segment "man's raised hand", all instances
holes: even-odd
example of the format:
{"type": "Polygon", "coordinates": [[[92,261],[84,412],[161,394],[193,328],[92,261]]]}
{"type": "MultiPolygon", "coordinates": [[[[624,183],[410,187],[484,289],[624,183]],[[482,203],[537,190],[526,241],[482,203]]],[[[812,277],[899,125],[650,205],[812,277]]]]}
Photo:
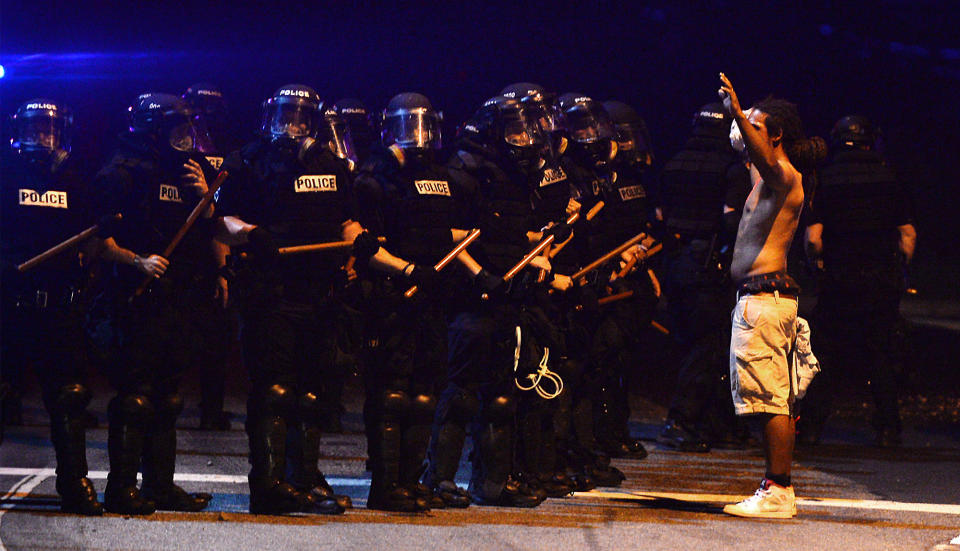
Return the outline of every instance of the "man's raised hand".
{"type": "Polygon", "coordinates": [[[736,94],[730,81],[722,71],[720,74],[721,86],[718,90],[718,94],[722,101],[725,108],[731,115],[735,117],[742,111],[736,94]]]}

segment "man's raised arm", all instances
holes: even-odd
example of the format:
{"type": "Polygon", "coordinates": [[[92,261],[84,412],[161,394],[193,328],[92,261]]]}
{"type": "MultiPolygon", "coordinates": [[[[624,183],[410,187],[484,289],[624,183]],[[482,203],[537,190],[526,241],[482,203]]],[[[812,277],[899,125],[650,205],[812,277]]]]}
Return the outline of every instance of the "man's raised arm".
{"type": "Polygon", "coordinates": [[[767,141],[763,139],[758,130],[743,112],[736,94],[731,83],[724,73],[720,73],[721,86],[718,92],[726,109],[731,115],[738,126],[749,154],[750,160],[757,169],[766,184],[780,190],[789,189],[790,183],[786,181],[785,174],[774,149],[767,141]]]}

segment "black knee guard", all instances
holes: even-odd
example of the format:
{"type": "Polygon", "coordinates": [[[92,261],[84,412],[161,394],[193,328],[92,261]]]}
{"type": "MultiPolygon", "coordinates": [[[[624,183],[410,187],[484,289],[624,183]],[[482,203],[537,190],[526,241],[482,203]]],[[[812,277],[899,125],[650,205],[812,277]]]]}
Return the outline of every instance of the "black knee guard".
{"type": "Polygon", "coordinates": [[[156,413],[154,405],[150,399],[141,394],[120,394],[112,399],[108,406],[108,413],[111,423],[128,424],[142,426],[152,421],[156,413]]]}
{"type": "Polygon", "coordinates": [[[480,411],[480,401],[474,393],[460,389],[450,400],[447,413],[447,418],[452,422],[459,424],[465,425],[474,419],[480,411]]]}
{"type": "Polygon", "coordinates": [[[437,404],[437,400],[435,396],[426,394],[418,394],[413,396],[410,402],[410,407],[408,416],[410,424],[430,424],[432,423],[437,404]]]}
{"type": "Polygon", "coordinates": [[[297,401],[295,394],[290,387],[279,384],[275,384],[262,390],[259,401],[260,403],[261,415],[273,418],[277,417],[284,418],[288,418],[292,416],[296,409],[297,401]]]}
{"type": "Polygon", "coordinates": [[[507,395],[498,395],[488,402],[484,408],[483,413],[483,418],[485,422],[498,426],[511,423],[516,413],[516,401],[514,397],[507,395]]]}
{"type": "Polygon", "coordinates": [[[176,394],[171,394],[160,397],[156,401],[156,419],[157,425],[161,428],[169,429],[174,427],[177,419],[184,408],[184,403],[182,398],[176,394]]]}
{"type": "Polygon", "coordinates": [[[70,417],[75,417],[81,415],[89,404],[92,398],[92,393],[87,387],[79,383],[65,385],[58,390],[56,400],[58,408],[70,417]]]}

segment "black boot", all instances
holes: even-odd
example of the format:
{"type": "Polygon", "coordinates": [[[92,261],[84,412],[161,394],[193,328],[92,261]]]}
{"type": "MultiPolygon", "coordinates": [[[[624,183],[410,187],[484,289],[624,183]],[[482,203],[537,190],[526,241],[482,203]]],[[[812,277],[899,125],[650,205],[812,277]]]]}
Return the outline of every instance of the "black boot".
{"type": "Polygon", "coordinates": [[[423,393],[419,393],[413,396],[410,409],[402,424],[402,435],[401,454],[399,464],[399,480],[401,485],[410,490],[414,496],[427,502],[430,508],[444,508],[446,504],[444,500],[435,494],[430,487],[419,482],[426,468],[425,462],[436,405],[436,397],[423,393]]]}
{"type": "Polygon", "coordinates": [[[137,478],[144,446],[144,426],[152,421],[153,407],[146,397],[138,395],[127,395],[114,398],[108,408],[109,421],[108,438],[108,452],[110,464],[110,471],[104,495],[104,507],[107,512],[128,515],[150,515],[156,510],[156,503],[152,500],[143,497],[137,487],[137,478]]]}
{"type": "Polygon", "coordinates": [[[710,445],[692,429],[686,427],[681,423],[673,419],[667,419],[663,428],[657,438],[657,442],[680,451],[703,453],[710,451],[710,445]]]}
{"type": "Polygon", "coordinates": [[[143,479],[142,492],[145,497],[154,501],[158,510],[193,512],[200,511],[207,507],[212,497],[210,493],[189,493],[173,483],[176,454],[176,420],[183,407],[182,400],[175,394],[158,399],[155,421],[145,439],[143,461],[143,479]]]}
{"type": "Polygon", "coordinates": [[[56,487],[61,499],[61,508],[63,512],[75,513],[90,516],[98,516],[103,514],[103,507],[98,501],[96,492],[90,480],[86,478],[88,471],[86,456],[85,433],[86,428],[85,413],[91,397],[89,390],[81,384],[70,384],[59,389],[56,396],[45,396],[45,402],[50,413],[51,438],[57,458],[57,476],[56,487]]]}
{"type": "Polygon", "coordinates": [[[320,505],[332,500],[342,509],[352,509],[352,501],[350,496],[335,493],[334,489],[330,486],[318,467],[321,432],[319,426],[307,423],[301,421],[296,430],[291,431],[288,440],[288,478],[296,489],[309,495],[320,505]]]}

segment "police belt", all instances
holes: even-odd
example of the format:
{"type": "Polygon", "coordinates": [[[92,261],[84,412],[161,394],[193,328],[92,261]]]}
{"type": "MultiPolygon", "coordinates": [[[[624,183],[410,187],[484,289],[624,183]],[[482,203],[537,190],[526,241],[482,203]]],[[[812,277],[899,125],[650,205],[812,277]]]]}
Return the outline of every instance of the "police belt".
{"type": "Polygon", "coordinates": [[[55,291],[48,291],[43,289],[39,289],[18,293],[16,297],[16,307],[24,309],[43,309],[51,307],[68,306],[78,303],[81,295],[81,291],[74,287],[68,287],[55,291]]]}

